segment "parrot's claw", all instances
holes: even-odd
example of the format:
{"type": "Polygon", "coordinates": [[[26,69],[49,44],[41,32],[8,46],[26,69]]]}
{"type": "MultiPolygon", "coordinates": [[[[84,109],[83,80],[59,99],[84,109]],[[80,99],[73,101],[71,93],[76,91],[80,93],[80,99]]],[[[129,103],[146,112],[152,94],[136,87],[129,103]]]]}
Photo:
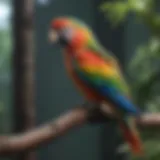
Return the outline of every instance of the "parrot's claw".
{"type": "Polygon", "coordinates": [[[118,152],[116,153],[125,153],[129,151],[129,147],[128,144],[122,144],[120,145],[119,145],[116,151],[118,152]]]}
{"type": "Polygon", "coordinates": [[[84,107],[88,109],[89,117],[88,116],[88,121],[91,123],[99,123],[111,121],[111,119],[106,116],[101,109],[101,104],[89,102],[87,100],[83,105],[84,107]]]}

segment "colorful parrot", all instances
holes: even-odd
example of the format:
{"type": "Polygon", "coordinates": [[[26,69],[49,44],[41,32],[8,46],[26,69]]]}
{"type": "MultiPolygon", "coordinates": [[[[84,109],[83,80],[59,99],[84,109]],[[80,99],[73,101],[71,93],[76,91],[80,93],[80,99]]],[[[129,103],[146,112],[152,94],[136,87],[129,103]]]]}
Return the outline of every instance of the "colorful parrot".
{"type": "Polygon", "coordinates": [[[116,114],[117,121],[119,124],[124,137],[130,146],[134,154],[138,155],[142,155],[143,149],[140,137],[135,124],[135,118],[140,115],[140,110],[133,104],[128,86],[124,79],[117,61],[116,57],[114,56],[108,51],[104,49],[95,36],[90,28],[83,22],[75,18],[71,17],[59,17],[52,20],[51,23],[49,33],[49,40],[53,43],[59,43],[64,50],[65,64],[67,71],[73,81],[77,87],[87,99],[89,101],[101,104],[104,101],[116,114]]]}

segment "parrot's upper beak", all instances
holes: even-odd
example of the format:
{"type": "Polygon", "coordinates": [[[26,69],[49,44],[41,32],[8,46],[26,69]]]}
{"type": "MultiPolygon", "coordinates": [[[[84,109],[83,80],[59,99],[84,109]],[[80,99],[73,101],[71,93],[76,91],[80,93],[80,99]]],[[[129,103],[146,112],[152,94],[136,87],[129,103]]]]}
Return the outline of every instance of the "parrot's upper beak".
{"type": "Polygon", "coordinates": [[[49,34],[48,32],[48,36],[49,42],[54,43],[58,42],[59,37],[57,32],[53,29],[50,29],[49,34]]]}

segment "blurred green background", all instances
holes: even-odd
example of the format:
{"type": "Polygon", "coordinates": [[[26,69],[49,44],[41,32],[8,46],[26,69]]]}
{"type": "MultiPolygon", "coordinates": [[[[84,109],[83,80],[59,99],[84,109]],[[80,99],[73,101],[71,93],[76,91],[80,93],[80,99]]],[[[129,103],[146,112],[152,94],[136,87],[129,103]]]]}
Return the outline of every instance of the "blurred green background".
{"type": "Polygon", "coordinates": [[[12,51],[12,34],[11,27],[12,29],[11,22],[11,18],[12,8],[11,4],[9,0],[0,0],[0,132],[3,133],[7,133],[11,131],[12,123],[12,67],[11,63],[12,51]]]}
{"type": "MultiPolygon", "coordinates": [[[[36,89],[37,123],[39,124],[56,117],[61,113],[81,103],[83,99],[78,93],[67,76],[63,64],[62,55],[59,49],[49,45],[47,39],[47,33],[50,20],[56,16],[65,15],[73,15],[83,20],[91,26],[98,36],[102,44],[116,55],[120,61],[123,69],[130,83],[136,103],[140,105],[144,111],[155,112],[160,110],[160,102],[159,97],[160,81],[160,20],[159,9],[160,3],[155,0],[117,0],[112,1],[96,0],[83,0],[79,1],[71,0],[58,0],[37,0],[35,3],[35,25],[36,63],[36,89]]],[[[105,125],[93,126],[86,125],[66,135],[50,144],[38,150],[38,159],[42,160],[47,159],[52,159],[59,160],[66,159],[89,160],[106,159],[111,160],[130,159],[127,154],[122,155],[116,152],[116,148],[122,140],[116,132],[116,127],[110,122],[105,125]]],[[[12,117],[13,110],[12,101],[12,40],[11,20],[12,16],[12,0],[0,0],[0,56],[1,54],[0,63],[0,132],[5,133],[11,132],[13,120],[12,117]]],[[[148,160],[160,160],[160,148],[159,131],[141,131],[147,151],[148,160]]]]}

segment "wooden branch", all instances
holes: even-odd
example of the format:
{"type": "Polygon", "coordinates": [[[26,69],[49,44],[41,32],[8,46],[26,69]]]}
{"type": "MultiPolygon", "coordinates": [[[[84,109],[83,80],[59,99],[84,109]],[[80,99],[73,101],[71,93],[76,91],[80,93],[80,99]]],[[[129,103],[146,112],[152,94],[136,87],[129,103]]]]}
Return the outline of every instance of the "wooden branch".
{"type": "Polygon", "coordinates": [[[82,124],[87,120],[88,114],[87,110],[83,107],[79,107],[79,108],[74,109],[66,113],[55,120],[44,125],[36,129],[20,134],[13,135],[9,136],[1,136],[0,139],[0,155],[7,155],[36,148],[37,147],[41,144],[46,143],[64,134],[71,129],[75,127],[77,127],[82,124]]]}
{"type": "Polygon", "coordinates": [[[147,113],[149,114],[145,114],[140,117],[140,119],[137,119],[137,123],[140,127],[147,128],[158,128],[159,130],[160,126],[160,113],[149,113],[151,114],[147,113]]]}
{"type": "MultiPolygon", "coordinates": [[[[9,155],[37,148],[40,145],[45,144],[50,141],[54,139],[63,135],[72,129],[86,123],[89,117],[89,110],[84,107],[78,107],[64,114],[58,118],[36,129],[23,133],[14,135],[6,136],[0,136],[0,155],[9,155]]],[[[160,126],[160,114],[146,114],[141,117],[141,119],[137,120],[137,124],[143,127],[155,127],[159,128],[160,126]]]]}

